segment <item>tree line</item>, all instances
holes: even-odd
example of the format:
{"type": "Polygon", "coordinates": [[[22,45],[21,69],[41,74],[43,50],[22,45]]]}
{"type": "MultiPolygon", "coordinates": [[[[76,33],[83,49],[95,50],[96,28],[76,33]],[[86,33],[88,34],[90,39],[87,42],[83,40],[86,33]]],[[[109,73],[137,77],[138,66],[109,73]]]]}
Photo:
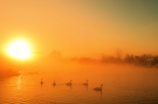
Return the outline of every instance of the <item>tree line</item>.
{"type": "Polygon", "coordinates": [[[101,56],[101,62],[104,63],[112,62],[115,63],[125,63],[137,65],[141,66],[154,67],[158,67],[158,55],[144,54],[138,56],[138,55],[131,54],[127,54],[124,56],[123,57],[123,52],[119,49],[117,49],[116,52],[116,56],[107,56],[103,54],[101,56]]]}

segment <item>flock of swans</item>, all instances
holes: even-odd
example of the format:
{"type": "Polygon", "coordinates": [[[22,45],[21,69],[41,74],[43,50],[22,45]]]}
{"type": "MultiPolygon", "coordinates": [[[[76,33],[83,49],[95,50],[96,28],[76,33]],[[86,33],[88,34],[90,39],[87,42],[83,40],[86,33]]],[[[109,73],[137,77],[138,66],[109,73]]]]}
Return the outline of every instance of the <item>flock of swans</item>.
{"type": "MultiPolygon", "coordinates": [[[[102,83],[100,87],[97,87],[93,89],[96,91],[102,91],[102,85],[103,87],[102,83]]],[[[66,85],[71,86],[72,84],[72,80],[69,81],[71,82],[67,82],[66,85]]],[[[83,85],[88,86],[89,84],[88,85],[88,81],[87,79],[85,84],[84,82],[83,85]]],[[[44,80],[43,82],[42,78],[40,84],[43,85],[44,84],[44,80]]],[[[55,87],[56,84],[55,80],[52,85],[54,85],[55,87]]]]}

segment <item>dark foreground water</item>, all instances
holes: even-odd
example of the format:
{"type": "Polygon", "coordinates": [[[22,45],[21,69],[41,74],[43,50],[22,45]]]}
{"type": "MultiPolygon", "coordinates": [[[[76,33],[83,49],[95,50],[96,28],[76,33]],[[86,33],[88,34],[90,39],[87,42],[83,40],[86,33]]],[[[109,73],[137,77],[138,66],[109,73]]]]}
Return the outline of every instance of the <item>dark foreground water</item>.
{"type": "Polygon", "coordinates": [[[122,68],[116,68],[87,68],[68,70],[53,70],[52,72],[48,72],[34,75],[22,75],[18,77],[13,77],[5,79],[2,81],[0,81],[0,104],[158,104],[158,70],[152,69],[144,69],[122,68]],[[103,84],[103,91],[94,91],[93,88],[101,86],[99,85],[103,84]],[[69,82],[72,79],[73,86],[66,86],[65,83],[69,82]],[[90,84],[87,86],[81,85],[88,79],[90,84]],[[41,87],[40,82],[41,77],[43,79],[44,83],[41,87]],[[53,86],[52,84],[55,79],[57,85],[53,86]]]}

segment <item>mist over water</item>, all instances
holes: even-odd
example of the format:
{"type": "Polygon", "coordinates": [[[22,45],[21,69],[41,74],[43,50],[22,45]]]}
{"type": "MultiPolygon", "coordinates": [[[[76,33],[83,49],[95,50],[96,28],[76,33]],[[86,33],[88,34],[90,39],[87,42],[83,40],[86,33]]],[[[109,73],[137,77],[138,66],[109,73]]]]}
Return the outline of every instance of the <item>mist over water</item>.
{"type": "Polygon", "coordinates": [[[158,99],[158,84],[156,80],[158,77],[158,70],[153,68],[144,68],[125,65],[103,65],[95,64],[97,65],[77,64],[70,64],[56,64],[51,68],[39,69],[37,73],[31,73],[29,69],[27,70],[25,69],[21,71],[21,75],[17,77],[13,77],[7,78],[0,82],[0,103],[16,103],[43,104],[47,104],[45,103],[52,104],[138,104],[136,103],[144,104],[148,103],[149,104],[157,104],[158,102],[157,97],[158,99]],[[101,84],[103,84],[102,91],[95,91],[94,88],[96,87],[100,87],[101,84]],[[67,82],[71,82],[69,81],[72,80],[72,85],[66,85],[67,82]],[[40,85],[41,77],[44,83],[45,84],[40,85]],[[85,84],[88,79],[88,86],[83,85],[84,82],[85,84]],[[52,85],[55,79],[56,85],[54,86],[52,85]]]}
{"type": "Polygon", "coordinates": [[[0,104],[158,104],[158,85],[157,81],[158,77],[158,49],[155,44],[158,44],[158,0],[68,0],[0,0],[0,104]]]}

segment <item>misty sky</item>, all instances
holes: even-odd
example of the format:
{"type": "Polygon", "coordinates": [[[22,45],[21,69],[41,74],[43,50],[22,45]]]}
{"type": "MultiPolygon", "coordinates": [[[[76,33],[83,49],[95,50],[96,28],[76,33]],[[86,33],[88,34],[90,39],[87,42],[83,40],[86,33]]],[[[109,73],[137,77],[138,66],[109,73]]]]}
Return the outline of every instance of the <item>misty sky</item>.
{"type": "Polygon", "coordinates": [[[23,38],[29,41],[32,48],[32,52],[35,54],[48,54],[55,50],[59,50],[65,56],[78,56],[94,54],[103,52],[109,54],[114,54],[116,48],[122,49],[123,53],[128,53],[139,54],[146,53],[157,54],[158,50],[157,46],[158,42],[158,0],[72,0],[68,1],[64,0],[28,0],[0,0],[0,45],[1,49],[0,51],[5,53],[4,50],[5,45],[17,38],[23,38]]]}

